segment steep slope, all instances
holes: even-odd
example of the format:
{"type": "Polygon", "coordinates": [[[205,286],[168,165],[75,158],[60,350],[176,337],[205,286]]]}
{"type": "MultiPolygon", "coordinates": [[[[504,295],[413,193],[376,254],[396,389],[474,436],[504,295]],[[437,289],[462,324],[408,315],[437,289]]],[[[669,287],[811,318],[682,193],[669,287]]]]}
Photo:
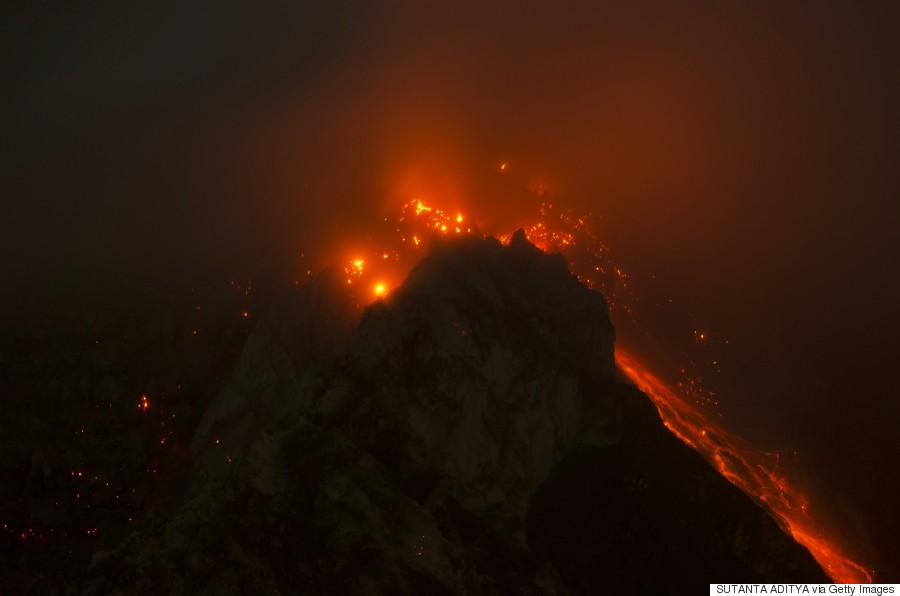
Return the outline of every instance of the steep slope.
{"type": "MultiPolygon", "coordinates": [[[[828,581],[807,552],[784,535],[766,514],[666,430],[646,396],[614,379],[613,333],[604,299],[570,276],[564,259],[538,251],[519,231],[507,247],[492,239],[464,238],[436,245],[400,288],[365,310],[354,341],[347,350],[311,350],[307,323],[331,302],[321,299],[307,310],[274,312],[248,342],[232,382],[207,415],[193,444],[205,471],[217,457],[222,471],[195,485],[185,504],[157,516],[112,552],[95,553],[91,586],[94,592],[330,593],[529,594],[595,593],[602,589],[684,591],[685,584],[715,581],[828,581]]],[[[322,335],[337,347],[343,316],[336,316],[335,332],[322,335]]]]}

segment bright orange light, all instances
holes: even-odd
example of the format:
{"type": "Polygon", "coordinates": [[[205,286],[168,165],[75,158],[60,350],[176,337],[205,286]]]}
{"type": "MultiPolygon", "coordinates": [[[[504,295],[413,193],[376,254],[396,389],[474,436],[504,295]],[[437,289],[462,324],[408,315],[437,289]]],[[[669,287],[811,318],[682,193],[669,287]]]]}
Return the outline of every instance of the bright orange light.
{"type": "MultiPolygon", "coordinates": [[[[716,404],[715,392],[702,387],[702,376],[681,371],[687,378],[680,380],[673,390],[617,345],[616,360],[619,369],[649,396],[658,409],[666,427],[684,442],[699,452],[727,479],[759,502],[796,541],[807,547],[833,580],[843,583],[866,583],[872,580],[872,572],[843,555],[840,541],[826,534],[821,520],[812,520],[805,496],[789,483],[777,466],[777,455],[760,452],[739,437],[728,432],[702,407],[716,404]]],[[[607,247],[589,230],[585,220],[554,209],[553,204],[544,204],[535,223],[522,226],[529,241],[542,250],[565,252],[572,270],[588,287],[604,293],[611,311],[628,318],[637,329],[641,328],[630,306],[638,301],[630,287],[631,278],[609,260],[607,247]]],[[[405,203],[396,218],[384,218],[390,235],[382,238],[382,243],[370,246],[367,253],[375,264],[366,266],[363,258],[357,258],[344,268],[348,285],[357,280],[372,289],[371,301],[387,294],[389,287],[375,276],[401,280],[411,263],[420,257],[423,233],[447,232],[450,227],[457,233],[472,232],[474,226],[461,226],[463,221],[471,218],[460,212],[448,212],[416,198],[405,203]],[[383,269],[389,263],[390,271],[383,269]]],[[[716,336],[710,332],[696,330],[693,339],[703,345],[712,345],[716,336]]],[[[505,244],[511,240],[513,234],[501,234],[496,237],[505,244]]],[[[500,171],[508,170],[508,162],[500,163],[500,171]]],[[[540,196],[543,187],[535,187],[534,192],[540,196]]]]}
{"type": "Polygon", "coordinates": [[[508,162],[502,162],[499,167],[500,170],[505,172],[508,167],[508,162]]]}
{"type": "Polygon", "coordinates": [[[142,395],[141,398],[138,408],[145,412],[149,409],[149,403],[148,398],[146,395],[142,395]]]}
{"type": "Polygon", "coordinates": [[[759,502],[796,541],[805,546],[830,577],[837,583],[872,583],[873,572],[851,560],[841,552],[836,540],[826,535],[821,526],[808,515],[806,497],[789,483],[778,471],[776,455],[758,451],[742,439],[709,420],[702,410],[696,408],[649,371],[631,355],[617,346],[615,352],[616,365],[631,381],[654,402],[666,427],[681,440],[697,451],[729,481],[759,502]]]}

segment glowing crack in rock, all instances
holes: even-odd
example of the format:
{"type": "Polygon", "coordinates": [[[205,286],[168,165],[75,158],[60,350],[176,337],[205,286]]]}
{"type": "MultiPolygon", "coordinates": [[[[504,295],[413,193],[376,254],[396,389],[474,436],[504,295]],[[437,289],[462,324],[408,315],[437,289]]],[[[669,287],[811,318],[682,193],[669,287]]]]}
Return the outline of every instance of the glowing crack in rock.
{"type": "MultiPolygon", "coordinates": [[[[724,477],[764,507],[777,523],[799,543],[806,547],[830,577],[838,583],[871,583],[874,572],[849,558],[838,540],[826,532],[820,519],[814,519],[808,499],[779,472],[779,454],[761,452],[717,422],[721,415],[709,409],[718,403],[715,391],[707,387],[699,365],[690,358],[680,369],[682,376],[673,389],[617,343],[615,358],[618,369],[653,401],[667,429],[699,453],[724,477]]],[[[448,211],[416,198],[402,205],[397,216],[383,218],[383,229],[370,235],[373,245],[367,253],[355,256],[344,267],[347,283],[361,305],[388,296],[424,254],[428,239],[436,235],[482,235],[469,216],[458,210],[448,211]]],[[[551,204],[543,204],[536,221],[522,226],[529,241],[545,252],[561,252],[566,258],[572,272],[583,284],[604,294],[612,314],[621,317],[640,333],[648,334],[636,317],[635,306],[638,302],[628,274],[611,261],[608,248],[588,229],[586,218],[559,211],[551,204]]],[[[713,346],[717,340],[711,331],[695,329],[692,342],[700,346],[713,346]]],[[[504,244],[510,241],[512,232],[494,234],[504,244]]],[[[720,364],[714,359],[705,364],[714,369],[720,364]]],[[[505,171],[508,165],[505,161],[499,169],[505,171]]]]}

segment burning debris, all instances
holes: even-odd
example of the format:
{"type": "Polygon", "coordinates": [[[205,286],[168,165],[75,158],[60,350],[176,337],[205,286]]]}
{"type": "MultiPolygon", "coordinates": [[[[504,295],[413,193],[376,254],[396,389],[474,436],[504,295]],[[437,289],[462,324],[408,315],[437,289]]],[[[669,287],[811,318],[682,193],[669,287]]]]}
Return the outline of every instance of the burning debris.
{"type": "MultiPolygon", "coordinates": [[[[714,332],[693,328],[690,338],[696,352],[683,354],[684,363],[673,390],[621,346],[616,349],[616,365],[634,383],[649,396],[659,411],[668,429],[698,452],[726,478],[757,501],[800,543],[807,547],[835,581],[846,583],[863,583],[872,581],[874,572],[846,557],[837,539],[828,535],[821,520],[814,518],[806,497],[780,472],[778,454],[760,452],[713,420],[722,416],[714,408],[718,403],[718,390],[709,380],[719,372],[721,357],[710,355],[710,351],[730,343],[714,332]]],[[[650,334],[639,321],[639,300],[628,274],[612,260],[608,247],[591,231],[587,218],[559,210],[550,202],[541,205],[536,221],[522,226],[527,239],[544,252],[558,252],[566,257],[571,271],[583,284],[604,294],[616,325],[628,325],[637,336],[650,334]]],[[[422,255],[426,239],[444,236],[480,234],[478,228],[466,223],[473,219],[460,212],[448,211],[418,198],[404,204],[396,216],[384,218],[382,231],[374,236],[370,255],[382,255],[382,259],[356,258],[344,268],[348,284],[360,283],[373,289],[367,300],[365,292],[356,295],[361,304],[386,295],[389,290],[383,279],[401,280],[422,255]]],[[[509,244],[513,233],[505,232],[494,234],[502,243],[509,244]]],[[[504,172],[509,165],[504,161],[499,169],[504,172]]]]}
{"type": "MultiPolygon", "coordinates": [[[[198,424],[198,411],[189,409],[186,397],[198,398],[196,387],[185,390],[185,378],[174,378],[150,388],[135,383],[138,413],[130,397],[129,415],[137,418],[121,425],[121,429],[141,429],[140,453],[123,455],[122,469],[140,470],[140,475],[112,470],[119,464],[99,461],[90,445],[77,448],[65,467],[49,457],[35,457],[36,474],[49,483],[58,467],[65,478],[48,493],[47,512],[32,518],[24,501],[3,510],[3,531],[17,543],[55,549],[62,557],[73,548],[75,537],[114,544],[126,527],[162,502],[167,481],[192,463],[185,448],[198,424]],[[54,510],[65,511],[78,523],[56,526],[54,510]]],[[[857,583],[871,581],[872,572],[848,558],[839,542],[824,532],[814,507],[780,472],[777,454],[762,453],[725,429],[716,410],[717,390],[709,384],[721,362],[714,350],[729,342],[708,329],[695,327],[690,338],[696,352],[685,356],[680,378],[670,385],[652,373],[626,349],[616,349],[616,367],[651,398],[669,431],[702,455],[726,479],[762,504],[782,528],[807,548],[834,580],[857,583]]],[[[386,300],[424,256],[428,247],[444,238],[482,237],[472,217],[459,209],[445,209],[418,198],[403,204],[396,214],[384,218],[366,239],[366,249],[358,249],[337,270],[339,286],[356,302],[357,312],[374,301],[386,300]]],[[[616,326],[630,325],[638,337],[649,332],[641,326],[639,297],[631,276],[612,260],[609,249],[592,233],[588,220],[544,203],[533,222],[522,226],[525,237],[542,251],[563,253],[571,271],[583,284],[604,294],[616,326]]],[[[241,335],[222,336],[223,324],[210,324],[210,318],[224,312],[234,325],[256,324],[253,281],[231,279],[228,284],[236,299],[218,304],[203,302],[197,292],[190,297],[189,316],[170,331],[193,353],[201,343],[217,354],[221,362],[234,362],[241,335]]],[[[127,415],[114,399],[104,397],[122,390],[96,390],[91,420],[71,413],[69,440],[88,441],[95,447],[104,444],[112,431],[111,422],[127,415]]],[[[218,434],[206,438],[210,459],[232,470],[242,461],[234,444],[223,441],[218,434]]],[[[97,336],[93,329],[90,342],[95,350],[121,350],[135,341],[139,333],[97,336]]],[[[460,341],[477,342],[477,333],[458,321],[451,331],[460,341]]],[[[495,236],[506,245],[513,241],[512,233],[499,233],[495,236]]],[[[218,386],[223,380],[214,373],[204,384],[218,386]]],[[[425,547],[417,544],[415,556],[424,559],[425,547]]],[[[223,376],[229,374],[229,365],[217,367],[223,376]]],[[[306,269],[307,279],[316,280],[312,270],[306,269]]]]}
{"type": "MultiPolygon", "coordinates": [[[[563,593],[580,584],[588,594],[612,584],[631,594],[646,576],[680,578],[705,585],[714,572],[769,581],[826,581],[814,559],[746,496],[664,428],[653,405],[633,387],[615,380],[614,333],[605,300],[572,277],[563,258],[542,253],[519,232],[508,243],[447,231],[453,239],[439,240],[386,299],[372,299],[361,318],[351,306],[348,287],[341,267],[316,275],[288,304],[260,318],[225,388],[207,409],[191,447],[198,455],[194,486],[182,503],[157,523],[139,528],[107,559],[98,564],[92,579],[98,593],[126,584],[147,592],[177,585],[214,592],[231,577],[241,592],[253,593],[270,584],[282,591],[353,593],[362,584],[379,593],[563,593]],[[328,343],[348,321],[353,331],[338,345],[328,343]],[[602,473],[579,473],[579,462],[600,466],[602,473]],[[615,506],[596,508],[604,496],[615,506]],[[571,522],[560,535],[558,520],[571,522]],[[735,542],[734,527],[747,540],[735,542]]],[[[377,260],[363,254],[363,276],[377,260]]]]}
{"type": "MultiPolygon", "coordinates": [[[[86,570],[85,552],[112,547],[152,510],[164,503],[191,465],[185,447],[196,427],[198,410],[221,383],[215,377],[228,375],[248,327],[242,315],[255,302],[246,285],[233,281],[228,284],[149,296],[123,289],[124,298],[109,296],[97,314],[83,314],[78,323],[55,322],[48,330],[36,329],[31,335],[5,339],[0,348],[5,365],[0,382],[9,411],[0,428],[7,444],[1,464],[0,549],[6,560],[43,569],[43,582],[57,574],[72,577],[86,570]]],[[[53,592],[48,586],[34,585],[30,591],[53,592]]],[[[0,566],[3,577],[11,570],[0,566]]]]}

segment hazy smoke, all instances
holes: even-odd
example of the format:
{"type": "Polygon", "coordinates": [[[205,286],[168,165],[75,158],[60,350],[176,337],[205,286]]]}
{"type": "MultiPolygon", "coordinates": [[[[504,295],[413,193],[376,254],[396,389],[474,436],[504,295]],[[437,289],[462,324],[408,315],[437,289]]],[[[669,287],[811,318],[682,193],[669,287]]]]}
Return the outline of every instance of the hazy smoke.
{"type": "Polygon", "coordinates": [[[388,208],[417,194],[462,207],[486,223],[515,213],[525,185],[542,183],[556,200],[594,215],[601,236],[636,275],[655,274],[660,287],[745,347],[748,361],[742,402],[730,406],[770,441],[808,443],[822,461],[836,460],[833,482],[849,469],[888,470],[898,447],[871,439],[899,418],[889,364],[900,323],[895,311],[897,239],[897,51],[887,7],[702,2],[683,12],[664,2],[549,7],[474,3],[427,9],[416,3],[329,3],[325,6],[204,2],[142,10],[118,4],[70,7],[52,14],[32,7],[11,15],[10,64],[0,118],[3,145],[3,271],[8,317],[22,316],[19,307],[123,271],[173,274],[265,265],[293,276],[299,251],[314,253],[334,238],[352,238],[388,208]],[[839,453],[815,437],[849,428],[859,450],[839,453]],[[497,167],[504,160],[515,183],[498,182],[497,167]]]}

